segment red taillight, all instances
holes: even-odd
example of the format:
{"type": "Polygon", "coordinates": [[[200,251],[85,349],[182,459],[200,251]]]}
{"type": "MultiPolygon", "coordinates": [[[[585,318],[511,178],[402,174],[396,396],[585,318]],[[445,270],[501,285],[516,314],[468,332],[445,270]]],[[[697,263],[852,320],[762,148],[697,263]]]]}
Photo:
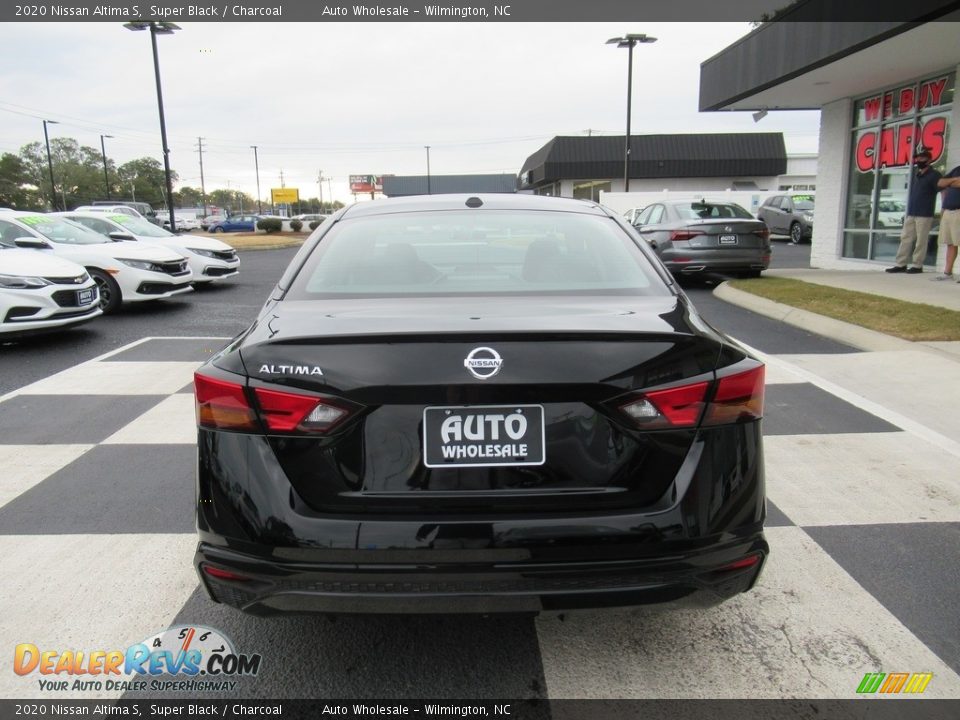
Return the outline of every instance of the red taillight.
{"type": "Polygon", "coordinates": [[[714,398],[708,407],[704,420],[704,425],[717,425],[743,422],[758,419],[763,417],[765,377],[765,366],[761,365],[753,369],[742,373],[719,378],[714,398]]]}
{"type": "Polygon", "coordinates": [[[256,422],[254,413],[248,402],[242,385],[208,377],[195,372],[194,379],[197,423],[202,427],[236,430],[256,430],[256,422]]]}
{"type": "Polygon", "coordinates": [[[734,562],[723,566],[717,569],[716,572],[729,572],[739,570],[753,566],[760,562],[761,556],[757,554],[752,554],[734,562]]]}
{"type": "Polygon", "coordinates": [[[641,397],[621,406],[621,410],[644,429],[691,427],[697,424],[702,413],[708,382],[702,382],[689,385],[646,393],[641,397]]]}
{"type": "Polygon", "coordinates": [[[770,230],[766,227],[762,228],[754,231],[754,234],[759,236],[760,238],[764,240],[768,239],[770,235],[770,230]]]}
{"type": "Polygon", "coordinates": [[[711,402],[705,402],[709,383],[704,381],[666,389],[646,392],[619,407],[620,411],[629,417],[637,427],[645,430],[695,427],[703,416],[703,425],[718,425],[749,421],[761,418],[763,413],[764,385],[764,365],[751,370],[718,379],[715,393],[711,402]]]}
{"type": "Polygon", "coordinates": [[[690,230],[685,229],[681,230],[672,230],[669,238],[671,241],[684,240],[688,240],[693,237],[706,234],[702,231],[698,230],[690,230]]]}
{"type": "Polygon", "coordinates": [[[204,573],[214,578],[232,581],[245,582],[251,579],[248,577],[208,565],[204,564],[202,567],[204,573]]]}
{"type": "Polygon", "coordinates": [[[257,388],[255,392],[264,422],[269,430],[281,432],[291,432],[296,430],[317,433],[327,432],[349,414],[346,410],[315,396],[257,388]]]}

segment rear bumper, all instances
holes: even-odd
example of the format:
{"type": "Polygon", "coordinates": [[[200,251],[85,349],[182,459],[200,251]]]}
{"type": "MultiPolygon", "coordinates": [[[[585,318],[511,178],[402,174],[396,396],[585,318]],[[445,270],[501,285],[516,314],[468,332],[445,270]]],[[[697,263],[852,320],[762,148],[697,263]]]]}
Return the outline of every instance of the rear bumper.
{"type": "Polygon", "coordinates": [[[308,564],[270,560],[200,543],[194,559],[201,580],[210,598],[255,615],[298,613],[373,613],[396,614],[532,612],[630,606],[674,601],[701,607],[715,605],[751,588],[758,578],[769,549],[760,531],[708,550],[666,560],[529,563],[443,563],[420,567],[410,564],[386,565],[379,563],[308,564]],[[242,580],[212,577],[203,567],[207,566],[244,576],[242,580]],[[756,561],[743,567],[724,568],[745,558],[756,561]]]}
{"type": "Polygon", "coordinates": [[[671,273],[678,274],[690,274],[704,272],[722,272],[764,270],[768,269],[771,261],[771,250],[761,250],[736,251],[718,250],[700,251],[696,253],[682,252],[665,252],[662,257],[664,264],[671,273]],[[675,255],[681,255],[688,260],[676,262],[675,255]]]}

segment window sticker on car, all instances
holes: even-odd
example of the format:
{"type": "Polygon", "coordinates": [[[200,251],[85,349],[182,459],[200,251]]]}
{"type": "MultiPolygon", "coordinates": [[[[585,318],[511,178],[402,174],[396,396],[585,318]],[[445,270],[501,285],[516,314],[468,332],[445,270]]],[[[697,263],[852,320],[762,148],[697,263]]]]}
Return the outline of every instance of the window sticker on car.
{"type": "Polygon", "coordinates": [[[30,216],[18,218],[22,223],[33,226],[36,225],[40,225],[49,222],[49,219],[41,216],[30,216]]]}

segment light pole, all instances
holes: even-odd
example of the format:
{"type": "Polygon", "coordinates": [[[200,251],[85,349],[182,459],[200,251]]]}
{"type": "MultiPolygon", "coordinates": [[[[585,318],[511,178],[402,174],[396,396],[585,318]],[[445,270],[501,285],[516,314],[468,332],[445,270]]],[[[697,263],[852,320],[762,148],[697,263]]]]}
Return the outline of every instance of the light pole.
{"type": "Polygon", "coordinates": [[[105,149],[104,138],[113,138],[113,136],[100,134],[100,137],[105,181],[106,195],[107,200],[111,200],[107,161],[105,153],[105,149]]]}
{"type": "Polygon", "coordinates": [[[427,193],[428,195],[432,194],[431,187],[430,159],[430,145],[425,146],[426,154],[427,183],[427,193]]]}
{"type": "MultiPolygon", "coordinates": [[[[47,126],[50,124],[58,124],[58,121],[47,120],[43,120],[44,134],[45,138],[46,150],[48,161],[49,174],[51,185],[51,207],[56,208],[56,200],[52,159],[47,126]]],[[[67,211],[65,206],[62,210],[67,211]]]]}
{"type": "Polygon", "coordinates": [[[198,136],[198,142],[199,162],[200,170],[201,188],[203,208],[203,217],[207,217],[207,197],[205,191],[205,186],[203,164],[202,154],[203,152],[202,142],[203,138],[198,136]]]}
{"type": "Polygon", "coordinates": [[[605,44],[613,44],[620,48],[628,48],[627,106],[626,127],[624,159],[624,192],[629,192],[629,172],[630,150],[631,123],[632,87],[632,69],[633,47],[640,42],[644,44],[656,42],[656,38],[641,34],[626,34],[625,36],[609,39],[605,44]]]}
{"type": "Polygon", "coordinates": [[[255,164],[256,176],[257,194],[258,214],[262,214],[262,209],[260,185],[259,174],[258,157],[257,150],[258,146],[252,144],[251,148],[254,150],[255,164]]]}
{"type": "Polygon", "coordinates": [[[166,198],[169,215],[170,231],[176,233],[173,193],[169,157],[169,148],[167,142],[161,84],[156,36],[160,34],[169,35],[182,28],[173,23],[156,21],[136,21],[124,24],[125,28],[135,31],[150,30],[159,114],[166,183],[166,198]]]}

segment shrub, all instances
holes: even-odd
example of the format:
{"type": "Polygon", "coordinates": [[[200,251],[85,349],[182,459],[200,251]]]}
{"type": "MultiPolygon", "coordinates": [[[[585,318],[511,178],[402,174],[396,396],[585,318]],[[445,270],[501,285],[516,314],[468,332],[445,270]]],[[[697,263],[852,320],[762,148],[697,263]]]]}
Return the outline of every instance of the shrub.
{"type": "Polygon", "coordinates": [[[320,221],[315,220],[310,222],[308,226],[311,231],[315,230],[320,225],[320,221]]]}
{"type": "Polygon", "coordinates": [[[302,229],[303,225],[302,221],[295,219],[290,222],[291,229],[295,232],[299,232],[302,229]]]}
{"type": "Polygon", "coordinates": [[[257,228],[265,231],[269,233],[280,231],[282,228],[282,221],[278,218],[262,218],[257,221],[257,228]]]}

